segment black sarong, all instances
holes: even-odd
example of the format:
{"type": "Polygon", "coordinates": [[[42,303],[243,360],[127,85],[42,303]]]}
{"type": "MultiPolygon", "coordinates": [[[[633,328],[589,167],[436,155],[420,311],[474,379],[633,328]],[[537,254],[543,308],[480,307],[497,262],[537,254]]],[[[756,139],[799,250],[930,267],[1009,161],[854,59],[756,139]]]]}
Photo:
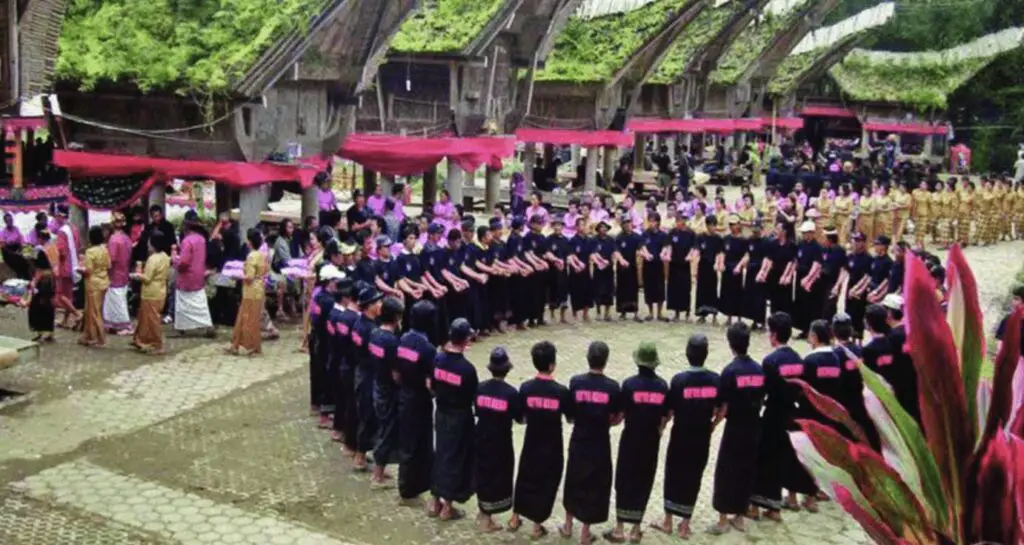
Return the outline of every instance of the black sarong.
{"type": "Polygon", "coordinates": [[[866,308],[865,295],[860,298],[847,298],[846,303],[845,312],[850,316],[853,326],[855,334],[854,339],[858,340],[862,339],[865,331],[864,318],[866,308]]]}
{"type": "Polygon", "coordinates": [[[639,288],[637,275],[637,271],[634,264],[629,264],[632,266],[624,267],[616,265],[615,293],[616,297],[616,311],[619,313],[636,313],[638,308],[639,288]]]}
{"type": "Polygon", "coordinates": [[[478,505],[481,512],[490,515],[499,514],[510,510],[513,505],[513,479],[515,467],[515,453],[511,435],[504,430],[500,433],[489,433],[485,430],[479,430],[476,435],[476,453],[475,479],[478,505]]]}
{"type": "Polygon", "coordinates": [[[529,319],[538,322],[543,320],[547,304],[549,287],[548,283],[549,279],[549,271],[535,271],[530,277],[530,289],[527,293],[530,300],[530,310],[529,319]]]}
{"type": "Polygon", "coordinates": [[[457,409],[438,409],[435,414],[436,430],[436,449],[431,489],[434,496],[449,502],[463,503],[470,499],[474,493],[473,482],[474,454],[474,420],[471,407],[457,409]]]}
{"type": "Polygon", "coordinates": [[[666,457],[664,483],[664,509],[666,513],[688,519],[692,517],[701,486],[703,474],[708,460],[712,429],[709,423],[705,425],[693,426],[673,426],[666,457]]]}
{"type": "Polygon", "coordinates": [[[744,293],[742,304],[742,316],[751,320],[756,324],[763,324],[766,322],[767,310],[767,283],[759,283],[756,280],[761,264],[750,263],[746,271],[744,293]]]}
{"type": "Polygon", "coordinates": [[[615,285],[615,273],[613,267],[610,265],[603,270],[596,267],[593,270],[593,275],[594,301],[597,306],[610,306],[614,303],[614,299],[616,290],[615,285]]]}
{"type": "Polygon", "coordinates": [[[770,417],[763,420],[761,441],[758,447],[756,474],[751,503],[765,509],[780,510],[782,506],[782,488],[796,492],[806,493],[800,475],[794,470],[799,470],[805,475],[792,447],[785,423],[779,419],[770,417]]]}
{"type": "Polygon", "coordinates": [[[509,302],[508,289],[509,281],[509,277],[499,276],[490,276],[486,285],[489,308],[492,318],[492,326],[496,327],[503,321],[508,320],[509,302]]]}
{"type": "Polygon", "coordinates": [[[644,282],[643,281],[645,303],[649,305],[654,304],[660,304],[665,302],[666,294],[666,283],[664,263],[659,259],[650,260],[645,262],[642,274],[644,282]]]}
{"type": "Polygon", "coordinates": [[[672,311],[686,313],[691,312],[691,301],[692,279],[691,263],[687,261],[671,261],[669,264],[669,269],[667,281],[667,308],[672,311]]]}
{"type": "Polygon", "coordinates": [[[490,300],[488,296],[487,284],[481,284],[473,280],[468,280],[470,285],[466,293],[467,295],[468,306],[466,310],[471,324],[475,330],[481,331],[490,329],[493,321],[493,315],[490,309],[490,300]]]}
{"type": "Polygon", "coordinates": [[[378,426],[373,396],[373,374],[358,367],[355,371],[355,396],[357,400],[358,428],[356,439],[356,452],[367,453],[375,448],[377,438],[378,426]]]}
{"type": "Polygon", "coordinates": [[[719,310],[718,284],[719,280],[718,272],[714,268],[714,261],[708,262],[703,259],[699,262],[696,299],[697,315],[702,316],[710,314],[716,314],[719,310]]]}
{"type": "Polygon", "coordinates": [[[400,462],[398,476],[398,488],[401,499],[412,499],[430,490],[434,459],[434,448],[433,401],[428,391],[419,392],[403,389],[399,394],[400,462]]]}
{"type": "Polygon", "coordinates": [[[805,290],[801,284],[804,277],[800,276],[796,288],[794,307],[794,317],[793,326],[795,330],[806,332],[808,331],[810,323],[820,318],[823,307],[823,303],[821,297],[821,282],[815,282],[810,291],[805,290]]]}
{"type": "Polygon", "coordinates": [[[346,365],[340,369],[340,380],[341,388],[345,393],[345,405],[340,420],[336,414],[334,426],[337,431],[340,424],[343,437],[343,443],[347,449],[354,452],[358,450],[359,411],[358,406],[358,397],[355,390],[355,376],[353,367],[346,365]]]}
{"type": "Polygon", "coordinates": [[[518,274],[515,274],[509,277],[508,290],[508,300],[511,313],[509,323],[513,325],[520,325],[529,319],[530,311],[530,298],[525,296],[531,288],[531,277],[525,277],[518,274]]]}
{"type": "Polygon", "coordinates": [[[591,439],[578,439],[574,437],[570,440],[563,495],[563,503],[565,510],[581,522],[587,524],[598,524],[606,521],[608,517],[612,480],[612,467],[610,442],[607,437],[591,439]]]}
{"type": "Polygon", "coordinates": [[[396,464],[400,461],[399,440],[400,424],[398,408],[398,394],[393,388],[381,388],[376,382],[373,387],[373,403],[378,425],[378,433],[373,452],[373,458],[376,465],[396,464]]]}
{"type": "Polygon", "coordinates": [[[618,522],[638,524],[642,522],[650,496],[656,474],[660,449],[660,433],[657,427],[642,429],[634,426],[625,428],[620,438],[615,479],[616,503],[616,514],[618,522]]]}
{"type": "Polygon", "coordinates": [[[734,273],[736,263],[726,263],[725,269],[722,273],[721,280],[721,292],[719,308],[723,314],[732,317],[737,317],[741,316],[742,310],[742,303],[745,296],[743,286],[743,273],[734,273]]]}
{"type": "Polygon", "coordinates": [[[784,312],[792,316],[793,310],[793,286],[788,284],[784,286],[779,284],[780,275],[775,275],[769,274],[767,283],[769,287],[771,306],[771,313],[784,312]]]}
{"type": "Polygon", "coordinates": [[[528,436],[520,455],[514,495],[514,512],[535,523],[543,523],[551,516],[558,489],[561,482],[564,463],[564,457],[561,440],[554,440],[541,444],[536,441],[531,443],[528,436]]]}
{"type": "Polygon", "coordinates": [[[571,271],[568,276],[568,286],[573,313],[592,308],[594,303],[593,300],[593,288],[591,275],[589,266],[580,272],[571,271]]]}
{"type": "Polygon", "coordinates": [[[760,426],[758,420],[740,419],[734,418],[727,419],[720,446],[714,477],[714,489],[712,501],[713,508],[721,514],[734,515],[742,515],[746,513],[750,504],[756,469],[756,457],[760,435],[760,426]]]}
{"type": "Polygon", "coordinates": [[[568,276],[565,269],[559,270],[552,264],[548,272],[547,295],[547,300],[548,308],[553,309],[562,309],[567,307],[569,294],[568,283],[568,276]]]}

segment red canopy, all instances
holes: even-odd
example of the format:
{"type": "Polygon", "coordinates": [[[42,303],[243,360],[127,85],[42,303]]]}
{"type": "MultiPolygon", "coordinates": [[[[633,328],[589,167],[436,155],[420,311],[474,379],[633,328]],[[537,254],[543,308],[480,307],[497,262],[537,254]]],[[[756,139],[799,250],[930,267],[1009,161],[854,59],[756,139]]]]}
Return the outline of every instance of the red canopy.
{"type": "Polygon", "coordinates": [[[790,130],[798,130],[804,127],[805,120],[801,117],[781,117],[779,118],[764,118],[763,120],[765,129],[770,129],[774,123],[775,129],[790,130]]]}
{"type": "Polygon", "coordinates": [[[47,126],[46,119],[43,117],[5,117],[0,120],[5,128],[9,130],[33,129],[44,128],[47,126]]]}
{"type": "Polygon", "coordinates": [[[516,131],[516,139],[520,142],[539,143],[561,145],[580,145],[585,147],[602,146],[631,147],[634,143],[632,135],[624,131],[588,131],[557,129],[545,129],[521,128],[516,131]]]}
{"type": "MultiPolygon", "coordinates": [[[[629,121],[628,126],[629,131],[641,133],[698,133],[707,132],[714,133],[757,132],[771,127],[771,118],[755,118],[722,119],[714,118],[690,119],[672,119],[638,118],[629,121]]],[[[788,118],[776,118],[776,127],[788,128],[792,125],[797,125],[796,128],[800,128],[804,125],[802,119],[798,119],[794,122],[788,118]]]]}
{"type": "Polygon", "coordinates": [[[807,105],[800,108],[800,115],[806,117],[820,117],[843,118],[856,118],[857,114],[854,110],[847,108],[828,106],[807,105]]]}
{"type": "Polygon", "coordinates": [[[862,125],[867,131],[894,133],[926,135],[943,135],[948,134],[950,128],[946,125],[934,125],[922,122],[893,122],[867,121],[862,125]]]}
{"type": "Polygon", "coordinates": [[[337,155],[358,162],[367,168],[384,174],[405,176],[424,173],[446,157],[468,171],[474,171],[484,164],[501,169],[501,159],[513,156],[515,151],[515,140],[507,137],[480,137],[470,138],[448,137],[422,138],[380,134],[357,134],[347,137],[337,155]]]}
{"type": "Polygon", "coordinates": [[[55,150],[53,164],[67,169],[72,178],[80,177],[127,176],[151,173],[157,178],[165,181],[176,178],[191,179],[208,179],[223,183],[235,188],[241,188],[273,182],[299,182],[304,188],[313,185],[313,179],[318,170],[314,168],[268,163],[257,163],[183,160],[71,151],[55,150]]]}

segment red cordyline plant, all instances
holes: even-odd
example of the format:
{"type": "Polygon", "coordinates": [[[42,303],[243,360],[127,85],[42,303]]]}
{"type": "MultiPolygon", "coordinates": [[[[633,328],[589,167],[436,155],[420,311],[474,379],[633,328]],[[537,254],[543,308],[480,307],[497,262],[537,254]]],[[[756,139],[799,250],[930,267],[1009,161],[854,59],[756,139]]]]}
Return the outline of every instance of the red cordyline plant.
{"type": "Polygon", "coordinates": [[[870,448],[863,431],[835,401],[803,386],[811,404],[849,431],[850,440],[831,428],[814,421],[798,420],[800,430],[790,434],[799,458],[820,485],[878,544],[1024,544],[1024,365],[1019,371],[1022,311],[1018,310],[1008,321],[1003,342],[996,359],[993,380],[980,379],[985,353],[984,329],[975,279],[960,248],[954,246],[950,251],[946,277],[950,296],[948,311],[944,313],[937,298],[934,282],[922,260],[906,256],[905,297],[907,344],[917,372],[922,429],[899,404],[885,380],[860,363],[865,386],[865,405],[882,441],[881,454],[870,448]]]}

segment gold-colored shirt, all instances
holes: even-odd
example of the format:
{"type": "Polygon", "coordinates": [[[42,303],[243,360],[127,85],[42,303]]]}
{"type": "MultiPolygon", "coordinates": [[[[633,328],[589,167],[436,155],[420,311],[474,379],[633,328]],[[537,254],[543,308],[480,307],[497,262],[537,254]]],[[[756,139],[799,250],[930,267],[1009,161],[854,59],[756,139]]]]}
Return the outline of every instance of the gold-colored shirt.
{"type": "Polygon", "coordinates": [[[1013,191],[1014,210],[1019,213],[1024,211],[1024,189],[1013,191]]]}
{"type": "Polygon", "coordinates": [[[860,198],[860,215],[863,216],[873,215],[877,212],[878,204],[876,197],[870,195],[860,198]]]}
{"type": "Polygon", "coordinates": [[[975,198],[975,195],[966,191],[961,191],[958,196],[958,214],[970,214],[972,210],[975,198]]]}
{"type": "Polygon", "coordinates": [[[259,251],[254,250],[250,251],[244,263],[243,271],[246,279],[243,284],[242,295],[243,299],[263,299],[265,294],[265,280],[268,273],[267,258],[259,251]]]}
{"type": "Polygon", "coordinates": [[[110,284],[109,275],[109,271],[111,263],[108,251],[104,245],[93,246],[86,250],[85,255],[84,266],[88,273],[86,283],[87,289],[98,290],[104,290],[108,289],[110,284]]]}
{"type": "Polygon", "coordinates": [[[833,216],[834,202],[826,196],[818,197],[815,205],[820,215],[820,218],[825,221],[829,220],[833,216]]]}
{"type": "Polygon", "coordinates": [[[929,191],[922,189],[915,189],[912,194],[912,198],[914,206],[914,212],[917,217],[928,217],[931,213],[932,198],[929,191]]]}
{"type": "Polygon", "coordinates": [[[171,259],[165,252],[157,252],[149,256],[146,261],[143,269],[141,297],[146,300],[157,300],[162,301],[166,298],[171,259]]]}
{"type": "Polygon", "coordinates": [[[912,203],[912,196],[908,193],[904,191],[899,191],[893,198],[893,205],[898,215],[903,216],[909,215],[911,203],[912,203]]]}
{"type": "Polygon", "coordinates": [[[848,217],[852,214],[853,206],[853,201],[851,196],[836,196],[834,203],[834,215],[842,217],[848,217]]]}

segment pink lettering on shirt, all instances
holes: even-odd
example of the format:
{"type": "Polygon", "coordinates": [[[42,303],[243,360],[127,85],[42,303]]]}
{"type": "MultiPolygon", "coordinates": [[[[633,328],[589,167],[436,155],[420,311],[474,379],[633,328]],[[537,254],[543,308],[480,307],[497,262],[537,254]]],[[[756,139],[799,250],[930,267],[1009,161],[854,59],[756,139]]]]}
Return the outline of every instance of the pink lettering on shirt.
{"type": "Polygon", "coordinates": [[[311,308],[311,312],[313,315],[317,315],[321,314],[321,309],[319,305],[314,304],[311,308]]]}
{"type": "Polygon", "coordinates": [[[656,392],[637,391],[633,393],[633,403],[640,405],[662,405],[665,397],[664,393],[656,392]]]}
{"type": "Polygon", "coordinates": [[[737,377],[737,388],[743,389],[750,388],[759,388],[763,386],[764,382],[764,377],[760,375],[746,375],[737,377]]]}
{"type": "Polygon", "coordinates": [[[816,376],[819,378],[837,378],[840,376],[841,370],[839,367],[819,367],[816,371],[816,376]]]}
{"type": "Polygon", "coordinates": [[[852,359],[849,359],[845,360],[844,365],[845,369],[850,370],[855,370],[857,367],[857,360],[852,359]]]}
{"type": "Polygon", "coordinates": [[[580,390],[575,392],[575,398],[576,402],[581,403],[608,404],[610,399],[609,393],[598,391],[580,390]]]}
{"type": "Polygon", "coordinates": [[[713,386],[705,386],[703,387],[688,387],[683,389],[683,395],[684,399],[715,399],[718,394],[717,388],[713,386]]]}
{"type": "Polygon", "coordinates": [[[483,408],[499,412],[507,412],[508,408],[508,401],[503,399],[481,395],[477,397],[477,407],[483,408]]]}
{"type": "Polygon", "coordinates": [[[352,335],[352,342],[358,346],[362,346],[363,342],[363,340],[361,336],[358,332],[353,332],[352,335]]]}
{"type": "Polygon", "coordinates": [[[399,347],[397,351],[397,357],[400,359],[415,363],[419,361],[419,353],[411,348],[405,347],[399,347]]]}
{"type": "Polygon", "coordinates": [[[528,397],[526,401],[527,407],[533,409],[552,411],[559,411],[559,400],[550,398],[540,397],[528,397]]]}
{"type": "Polygon", "coordinates": [[[878,366],[885,366],[889,365],[893,363],[893,357],[890,355],[883,355],[878,358],[877,363],[878,366]]]}
{"type": "Polygon", "coordinates": [[[385,352],[384,348],[378,345],[372,343],[368,345],[368,350],[371,355],[377,358],[384,358],[385,352]]]}
{"type": "Polygon", "coordinates": [[[328,321],[326,324],[326,328],[329,334],[334,335],[335,333],[335,328],[332,322],[328,321]]]}
{"type": "Polygon", "coordinates": [[[461,386],[462,382],[462,378],[461,375],[440,369],[434,369],[434,379],[454,386],[461,386]]]}
{"type": "Polygon", "coordinates": [[[347,324],[341,323],[336,323],[336,331],[337,335],[342,336],[346,336],[349,332],[349,328],[347,324]]]}
{"type": "Polygon", "coordinates": [[[795,364],[785,364],[779,366],[779,372],[782,377],[794,377],[803,375],[804,367],[802,363],[797,363],[795,364]]]}

